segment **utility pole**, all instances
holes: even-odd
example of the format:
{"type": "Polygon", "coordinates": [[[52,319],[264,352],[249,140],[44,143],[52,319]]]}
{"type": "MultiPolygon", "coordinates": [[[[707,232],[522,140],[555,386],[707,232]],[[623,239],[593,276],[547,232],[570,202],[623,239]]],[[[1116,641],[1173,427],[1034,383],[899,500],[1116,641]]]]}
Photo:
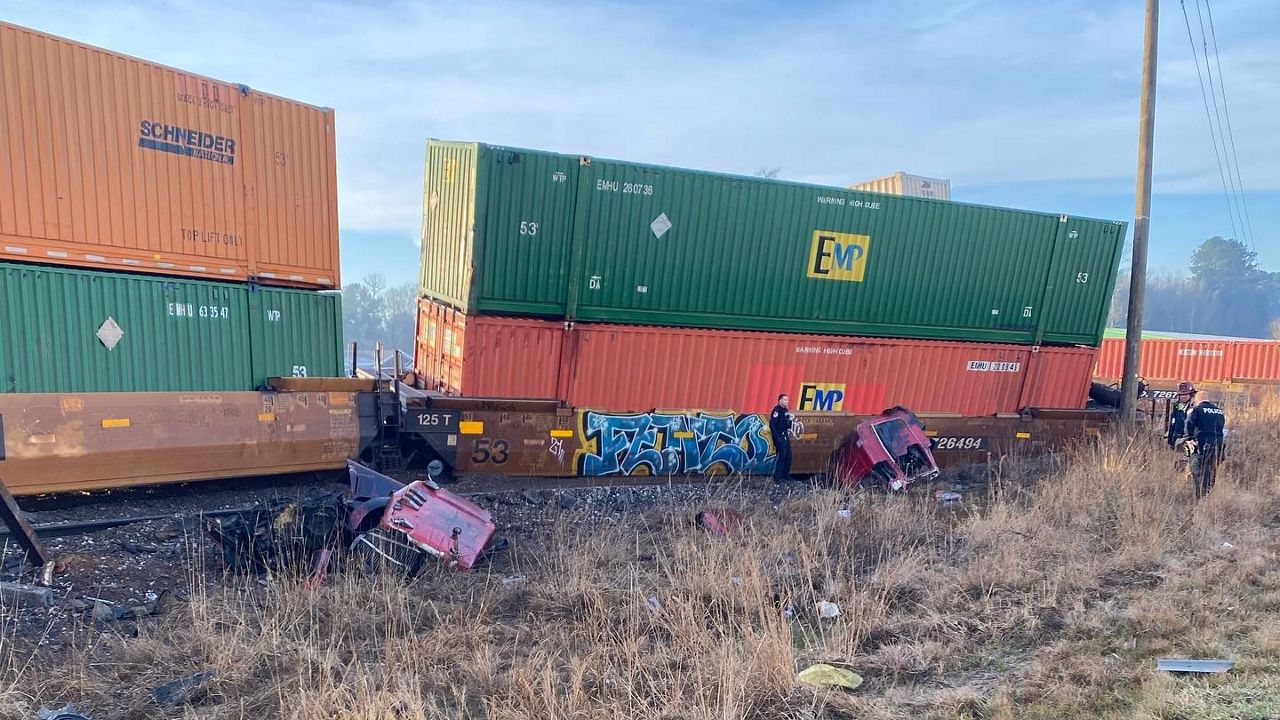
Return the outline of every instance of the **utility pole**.
{"type": "Polygon", "coordinates": [[[1158,0],[1146,0],[1144,61],[1137,177],[1137,194],[1131,266],[1131,274],[1122,383],[1121,424],[1124,431],[1131,432],[1136,421],[1139,365],[1145,296],[1151,191],[1152,157],[1155,105],[1158,17],[1158,0]]]}

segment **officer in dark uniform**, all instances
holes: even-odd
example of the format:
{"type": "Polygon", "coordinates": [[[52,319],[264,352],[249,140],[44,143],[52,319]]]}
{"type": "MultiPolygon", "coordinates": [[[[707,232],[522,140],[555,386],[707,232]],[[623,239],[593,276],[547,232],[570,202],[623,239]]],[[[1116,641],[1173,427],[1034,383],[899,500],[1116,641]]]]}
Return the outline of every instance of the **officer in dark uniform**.
{"type": "Polygon", "coordinates": [[[775,481],[779,482],[789,479],[792,457],[790,441],[790,435],[793,423],[793,417],[788,409],[789,399],[785,393],[778,397],[778,403],[772,411],[769,424],[776,452],[775,467],[773,477],[775,481]]]}
{"type": "Polygon", "coordinates": [[[1167,430],[1167,442],[1170,447],[1174,449],[1178,440],[1186,435],[1184,431],[1186,418],[1193,404],[1195,395],[1197,391],[1191,382],[1180,382],[1177,387],[1175,404],[1172,409],[1169,426],[1167,430]]]}
{"type": "Polygon", "coordinates": [[[1221,461],[1225,430],[1225,413],[1210,397],[1191,408],[1186,420],[1185,434],[1193,453],[1190,460],[1191,469],[1198,499],[1209,493],[1213,486],[1218,465],[1221,461]]]}

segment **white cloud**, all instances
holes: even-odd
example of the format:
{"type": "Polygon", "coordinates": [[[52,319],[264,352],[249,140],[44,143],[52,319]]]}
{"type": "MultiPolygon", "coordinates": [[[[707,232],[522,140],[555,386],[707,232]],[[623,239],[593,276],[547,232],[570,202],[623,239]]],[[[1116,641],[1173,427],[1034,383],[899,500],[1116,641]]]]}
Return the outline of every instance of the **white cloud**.
{"type": "MultiPolygon", "coordinates": [[[[901,169],[976,185],[1038,181],[1091,181],[1123,191],[1131,187],[1135,163],[1142,8],[1074,2],[857,2],[841,8],[712,4],[577,4],[538,0],[532,2],[326,3],[307,6],[266,2],[259,4],[18,2],[9,5],[13,21],[337,109],[341,223],[345,228],[418,234],[424,145],[427,136],[466,139],[746,173],[768,165],[794,179],[842,184],[901,169]]],[[[1280,51],[1271,42],[1280,10],[1259,0],[1251,6],[1223,6],[1215,15],[1245,183],[1250,189],[1280,188],[1280,136],[1271,131],[1273,109],[1280,105],[1280,51]]],[[[1156,162],[1157,191],[1200,192],[1221,189],[1180,10],[1166,2],[1162,31],[1156,162]]]]}

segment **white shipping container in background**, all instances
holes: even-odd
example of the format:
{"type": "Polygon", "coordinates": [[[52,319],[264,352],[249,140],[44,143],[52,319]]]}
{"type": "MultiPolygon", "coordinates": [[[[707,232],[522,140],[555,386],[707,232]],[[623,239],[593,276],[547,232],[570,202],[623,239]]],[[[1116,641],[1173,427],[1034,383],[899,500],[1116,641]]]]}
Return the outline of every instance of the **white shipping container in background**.
{"type": "Polygon", "coordinates": [[[950,183],[949,179],[937,179],[914,175],[899,171],[894,174],[849,186],[852,190],[862,190],[880,193],[947,200],[951,200],[950,183]]]}

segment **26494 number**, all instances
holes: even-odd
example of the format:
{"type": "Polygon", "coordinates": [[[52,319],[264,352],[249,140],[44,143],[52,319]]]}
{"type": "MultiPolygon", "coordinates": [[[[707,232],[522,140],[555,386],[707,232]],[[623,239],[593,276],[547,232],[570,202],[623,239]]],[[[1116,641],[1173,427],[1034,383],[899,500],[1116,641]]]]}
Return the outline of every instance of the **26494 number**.
{"type": "Polygon", "coordinates": [[[980,450],[985,448],[985,438],[981,437],[956,437],[938,437],[934,438],[934,450],[980,450]]]}

